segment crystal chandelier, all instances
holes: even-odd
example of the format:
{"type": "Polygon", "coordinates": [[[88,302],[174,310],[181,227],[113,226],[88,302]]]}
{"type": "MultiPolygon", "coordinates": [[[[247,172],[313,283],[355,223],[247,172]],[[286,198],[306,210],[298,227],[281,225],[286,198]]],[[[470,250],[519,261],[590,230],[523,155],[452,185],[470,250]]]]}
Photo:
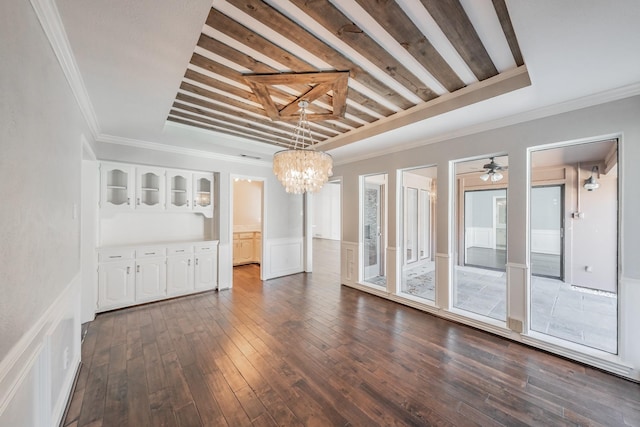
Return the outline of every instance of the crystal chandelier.
{"type": "Polygon", "coordinates": [[[332,169],[333,164],[332,157],[328,154],[314,149],[315,144],[312,136],[306,112],[309,102],[303,99],[297,104],[301,108],[298,122],[291,139],[293,149],[283,150],[274,154],[273,163],[274,174],[283,185],[287,193],[300,194],[306,192],[318,192],[333,174],[332,169]],[[306,147],[304,142],[305,134],[309,141],[306,147]]]}

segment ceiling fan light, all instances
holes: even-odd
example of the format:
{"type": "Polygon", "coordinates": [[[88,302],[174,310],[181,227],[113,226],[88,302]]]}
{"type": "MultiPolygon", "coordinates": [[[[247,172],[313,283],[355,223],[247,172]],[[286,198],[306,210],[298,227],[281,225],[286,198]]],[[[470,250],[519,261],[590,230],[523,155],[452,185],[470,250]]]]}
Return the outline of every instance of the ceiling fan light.
{"type": "Polygon", "coordinates": [[[482,175],[481,174],[480,179],[483,181],[487,181],[489,179],[490,175],[487,173],[486,173],[482,175]]]}
{"type": "Polygon", "coordinates": [[[503,174],[499,172],[493,172],[495,173],[491,174],[491,180],[492,182],[496,182],[502,180],[503,178],[503,174]]]}

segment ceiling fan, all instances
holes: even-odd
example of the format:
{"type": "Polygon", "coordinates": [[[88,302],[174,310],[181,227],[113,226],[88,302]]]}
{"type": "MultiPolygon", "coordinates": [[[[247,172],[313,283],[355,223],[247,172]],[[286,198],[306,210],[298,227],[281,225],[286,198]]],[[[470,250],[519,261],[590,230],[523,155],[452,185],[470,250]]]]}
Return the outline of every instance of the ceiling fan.
{"type": "Polygon", "coordinates": [[[503,179],[504,175],[500,172],[507,170],[509,166],[503,166],[499,164],[494,161],[494,157],[490,157],[490,162],[482,166],[485,170],[484,174],[479,177],[484,181],[490,180],[492,182],[497,182],[503,179]]]}

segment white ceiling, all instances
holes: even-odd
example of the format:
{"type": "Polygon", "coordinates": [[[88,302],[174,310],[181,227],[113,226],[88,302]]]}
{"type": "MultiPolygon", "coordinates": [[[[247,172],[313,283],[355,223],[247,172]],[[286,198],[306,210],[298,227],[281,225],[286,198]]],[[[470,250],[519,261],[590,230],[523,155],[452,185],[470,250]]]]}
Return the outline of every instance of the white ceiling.
{"type": "MultiPolygon", "coordinates": [[[[249,154],[268,160],[277,147],[180,125],[166,123],[166,119],[212,3],[208,0],[56,0],[57,6],[71,47],[98,121],[102,140],[112,139],[151,142],[232,155],[249,154]]],[[[437,140],[451,134],[489,122],[638,83],[640,79],[640,57],[637,53],[640,43],[640,0],[536,0],[506,0],[510,15],[531,80],[531,86],[335,149],[330,151],[338,163],[368,154],[437,140]]],[[[491,0],[462,0],[463,7],[469,1],[491,3],[491,0]]]]}

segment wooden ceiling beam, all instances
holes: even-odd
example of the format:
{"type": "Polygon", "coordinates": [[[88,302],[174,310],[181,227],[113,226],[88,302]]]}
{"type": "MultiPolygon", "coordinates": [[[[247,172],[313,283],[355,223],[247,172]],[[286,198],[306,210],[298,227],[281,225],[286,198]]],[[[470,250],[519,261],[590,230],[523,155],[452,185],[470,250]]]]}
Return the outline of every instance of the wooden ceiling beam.
{"type": "Polygon", "coordinates": [[[233,131],[251,138],[258,138],[263,140],[267,140],[282,144],[289,144],[289,139],[279,137],[273,134],[265,135],[259,131],[253,130],[242,124],[235,126],[231,124],[237,124],[228,120],[210,119],[205,118],[172,109],[169,114],[191,120],[210,125],[224,128],[233,131]]]}
{"type": "MultiPolygon", "coordinates": [[[[239,118],[249,121],[258,122],[271,127],[285,133],[292,133],[293,129],[290,127],[278,122],[275,122],[264,116],[257,117],[222,105],[216,104],[179,92],[175,100],[205,108],[209,110],[216,111],[232,115],[239,118]]],[[[322,140],[334,136],[335,134],[323,129],[314,128],[313,132],[321,136],[317,139],[322,140]]]]}
{"type": "MultiPolygon", "coordinates": [[[[259,52],[290,69],[299,72],[308,72],[317,71],[316,68],[268,40],[245,27],[239,23],[213,8],[212,7],[206,21],[206,24],[232,38],[244,45],[259,52]]],[[[281,72],[286,70],[277,70],[281,72]]]]}
{"type": "MultiPolygon", "coordinates": [[[[262,126],[257,126],[255,121],[247,120],[240,118],[238,119],[229,117],[229,116],[195,107],[177,101],[173,103],[173,108],[180,109],[195,114],[201,115],[216,120],[218,120],[244,127],[248,129],[269,133],[275,138],[281,138],[285,140],[289,140],[293,134],[292,130],[280,130],[270,125],[268,130],[262,126]]],[[[322,141],[328,138],[314,133],[313,137],[318,141],[322,141]]],[[[269,126],[266,122],[261,124],[269,126]]]]}
{"type": "MultiPolygon", "coordinates": [[[[242,102],[205,89],[187,82],[182,82],[180,88],[185,91],[199,95],[219,102],[228,104],[263,116],[265,120],[270,120],[266,115],[263,109],[242,102]]],[[[315,131],[327,133],[327,130],[317,130],[319,129],[330,129],[339,134],[344,133],[345,129],[330,122],[316,123],[315,131]]],[[[350,121],[344,123],[354,127],[358,127],[362,124],[350,121]]],[[[349,113],[349,108],[347,110],[349,113]]]]}
{"type": "Polygon", "coordinates": [[[187,69],[185,73],[185,78],[192,80],[197,82],[243,98],[256,103],[260,103],[259,99],[253,93],[224,82],[217,80],[193,70],[187,69]]]}
{"type": "MultiPolygon", "coordinates": [[[[203,34],[202,33],[198,45],[204,49],[216,54],[228,60],[251,70],[252,73],[261,74],[271,74],[279,71],[250,57],[203,34]]],[[[300,93],[307,92],[312,86],[297,84],[286,84],[286,86],[300,93]]],[[[332,106],[333,101],[331,96],[324,95],[318,98],[318,101],[332,106]]],[[[318,110],[319,106],[310,106],[315,112],[323,112],[318,110]]],[[[215,62],[208,58],[204,58],[210,62],[215,62]]],[[[243,76],[241,82],[246,83],[243,76]]],[[[328,110],[323,111],[328,113],[328,110]]]]}
{"type": "Polygon", "coordinates": [[[463,82],[418,28],[414,24],[395,1],[391,0],[355,0],[401,45],[450,92],[457,90],[465,86],[463,82]]]}
{"type": "Polygon", "coordinates": [[[362,55],[368,60],[426,102],[438,96],[419,79],[414,75],[399,61],[376,42],[328,1],[290,0],[298,7],[338,38],[362,55]]]}
{"type": "Polygon", "coordinates": [[[515,61],[518,66],[525,64],[523,58],[512,23],[507,7],[504,0],[492,0],[495,9],[502,28],[505,35],[515,61]]]}
{"type": "MultiPolygon", "coordinates": [[[[283,72],[263,63],[248,55],[205,35],[201,34],[198,44],[200,47],[227,59],[250,70],[256,74],[283,72]]],[[[289,67],[292,72],[299,72],[320,71],[315,69],[309,69],[309,63],[295,61],[297,59],[264,38],[257,36],[259,43],[251,47],[258,50],[267,47],[266,51],[274,51],[278,50],[282,53],[277,61],[289,67]]],[[[209,14],[209,24],[224,25],[218,30],[241,42],[249,36],[241,34],[250,31],[214,9],[209,14]]],[[[349,87],[349,98],[355,102],[385,117],[391,115],[394,111],[349,87]]],[[[296,85],[288,86],[300,92],[305,91],[309,88],[296,85]]],[[[318,100],[331,105],[329,100],[324,97],[318,100]]]]}
{"type": "Polygon", "coordinates": [[[499,74],[476,31],[459,1],[459,0],[444,1],[440,0],[421,0],[422,4],[433,18],[474,74],[480,81],[499,74]]]}
{"type": "Polygon", "coordinates": [[[331,65],[334,70],[350,70],[352,78],[379,95],[385,98],[395,105],[402,109],[406,109],[415,105],[374,77],[359,66],[291,20],[261,0],[227,0],[232,5],[291,40],[295,41],[302,48],[331,65]]]}

